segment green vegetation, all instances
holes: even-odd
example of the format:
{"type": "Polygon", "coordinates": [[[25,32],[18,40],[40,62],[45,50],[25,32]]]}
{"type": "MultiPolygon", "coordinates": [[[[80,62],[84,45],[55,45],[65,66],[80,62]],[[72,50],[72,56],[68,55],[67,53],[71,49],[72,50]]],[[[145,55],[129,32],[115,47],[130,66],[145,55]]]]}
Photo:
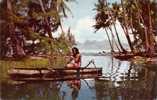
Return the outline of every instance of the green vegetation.
{"type": "Polygon", "coordinates": [[[0,66],[1,70],[0,75],[0,80],[2,80],[8,78],[8,77],[7,73],[9,69],[16,67],[17,68],[46,68],[50,67],[55,68],[53,67],[57,68],[55,67],[59,68],[64,67],[66,62],[64,58],[65,57],[59,57],[55,58],[50,61],[50,59],[49,58],[37,57],[31,57],[29,58],[25,58],[21,60],[0,60],[0,66]]]}
{"type": "Polygon", "coordinates": [[[119,2],[116,2],[111,4],[107,1],[109,0],[98,0],[98,2],[95,6],[96,13],[95,18],[96,23],[94,26],[95,29],[98,30],[102,28],[106,30],[105,31],[107,35],[111,46],[111,49],[114,53],[114,49],[111,42],[111,36],[113,41],[116,45],[116,47],[119,51],[120,52],[126,53],[127,50],[125,49],[121,43],[117,29],[118,29],[117,24],[118,21],[123,30],[129,46],[132,53],[140,52],[144,52],[148,54],[150,56],[155,55],[157,42],[155,39],[155,36],[157,36],[157,27],[156,29],[157,23],[157,16],[156,12],[157,4],[156,0],[119,0],[119,2]],[[133,37],[133,39],[131,39],[131,34],[133,37]],[[116,32],[115,33],[115,34],[112,33],[116,32]],[[111,35],[109,35],[110,32],[111,35]],[[117,41],[116,39],[117,37],[117,41]]]}
{"type": "Polygon", "coordinates": [[[8,69],[15,67],[21,67],[25,68],[29,67],[33,68],[46,67],[61,67],[65,66],[65,61],[64,57],[69,51],[69,47],[70,47],[75,44],[75,40],[73,35],[71,34],[70,29],[66,32],[63,30],[61,22],[63,17],[67,17],[67,11],[70,11],[66,4],[72,1],[70,0],[17,0],[1,0],[0,5],[0,26],[2,26],[0,32],[0,67],[1,71],[0,75],[0,79],[5,78],[7,77],[7,73],[8,69]],[[59,27],[60,27],[62,31],[60,37],[56,38],[53,37],[53,33],[57,31],[59,27]]]}
{"type": "Polygon", "coordinates": [[[19,61],[7,60],[0,60],[0,65],[1,69],[0,78],[3,79],[8,77],[7,74],[8,70],[15,67],[22,67],[26,68],[31,67],[35,68],[41,66],[39,67],[44,67],[48,66],[48,60],[46,59],[24,59],[19,61]]]}
{"type": "Polygon", "coordinates": [[[1,0],[0,5],[0,26],[2,26],[1,30],[0,31],[0,57],[3,58],[7,56],[17,58],[25,57],[27,55],[49,54],[51,53],[58,52],[57,50],[59,49],[56,44],[62,44],[62,42],[66,41],[66,44],[64,43],[67,46],[64,48],[70,47],[69,43],[72,44],[74,39],[70,39],[73,38],[73,37],[71,33],[67,33],[67,37],[69,41],[66,40],[66,38],[62,38],[62,40],[53,37],[53,33],[57,31],[60,26],[61,29],[63,34],[64,32],[61,20],[63,17],[67,17],[67,16],[66,12],[70,10],[67,6],[66,4],[72,0],[19,0],[1,0]]]}

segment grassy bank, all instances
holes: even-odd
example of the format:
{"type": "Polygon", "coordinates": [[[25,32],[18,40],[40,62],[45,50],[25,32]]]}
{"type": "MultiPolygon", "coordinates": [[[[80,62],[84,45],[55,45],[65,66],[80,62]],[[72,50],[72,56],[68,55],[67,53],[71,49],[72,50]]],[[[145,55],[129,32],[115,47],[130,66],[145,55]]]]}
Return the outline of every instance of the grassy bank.
{"type": "Polygon", "coordinates": [[[63,67],[64,67],[65,63],[65,59],[62,57],[58,57],[55,59],[51,60],[47,58],[35,57],[33,57],[29,58],[31,57],[19,60],[15,61],[17,60],[8,60],[10,59],[4,60],[0,60],[0,72],[1,70],[0,75],[0,80],[4,80],[8,78],[7,71],[12,68],[16,68],[14,67],[19,68],[40,68],[55,67],[55,68],[58,67],[56,68],[63,67]]]}

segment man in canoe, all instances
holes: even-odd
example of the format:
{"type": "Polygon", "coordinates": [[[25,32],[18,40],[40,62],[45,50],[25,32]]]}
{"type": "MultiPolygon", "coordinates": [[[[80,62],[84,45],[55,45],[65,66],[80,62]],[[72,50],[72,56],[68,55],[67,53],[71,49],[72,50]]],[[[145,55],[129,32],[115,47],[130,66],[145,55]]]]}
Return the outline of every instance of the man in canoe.
{"type": "Polygon", "coordinates": [[[70,61],[67,65],[68,68],[79,68],[81,65],[81,55],[78,48],[74,47],[73,46],[70,58],[70,61]]]}

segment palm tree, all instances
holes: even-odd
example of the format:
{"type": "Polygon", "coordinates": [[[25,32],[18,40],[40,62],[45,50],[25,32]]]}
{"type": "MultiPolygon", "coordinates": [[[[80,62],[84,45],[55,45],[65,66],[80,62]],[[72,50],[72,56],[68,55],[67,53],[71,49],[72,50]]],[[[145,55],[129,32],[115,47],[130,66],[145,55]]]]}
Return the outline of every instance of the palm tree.
{"type": "Polygon", "coordinates": [[[133,29],[132,30],[132,34],[135,35],[135,41],[134,41],[136,44],[140,42],[140,40],[142,44],[137,44],[143,46],[145,49],[145,51],[153,54],[154,50],[154,45],[156,44],[155,41],[154,36],[156,32],[154,31],[156,30],[155,27],[155,14],[156,10],[155,12],[156,7],[155,6],[157,5],[153,0],[149,1],[151,0],[133,0],[129,1],[125,1],[124,5],[125,5],[127,9],[126,12],[129,25],[130,23],[129,28],[133,29]]]}
{"type": "Polygon", "coordinates": [[[116,42],[114,34],[110,25],[108,29],[110,30],[112,37],[113,43],[115,43],[116,47],[117,48],[119,52],[121,52],[120,48],[119,48],[117,43],[116,42]]]}
{"type": "MultiPolygon", "coordinates": [[[[46,25],[47,29],[46,29],[48,34],[51,39],[53,39],[51,32],[52,30],[51,31],[51,26],[50,26],[48,21],[48,17],[47,17],[45,18],[44,18],[46,25]]],[[[45,15],[46,13],[46,9],[45,11],[44,5],[42,0],[38,0],[42,11],[45,15]]]]}
{"type": "Polygon", "coordinates": [[[126,53],[127,52],[122,45],[121,41],[120,40],[119,35],[117,31],[116,26],[117,25],[113,24],[115,30],[116,36],[118,40],[118,42],[120,46],[120,48],[121,48],[123,53],[126,53]]]}
{"type": "MultiPolygon", "coordinates": [[[[10,0],[6,0],[7,8],[7,13],[8,15],[7,16],[9,19],[5,21],[7,21],[8,22],[9,36],[11,39],[11,45],[13,46],[13,50],[14,52],[13,56],[18,57],[26,56],[25,55],[25,53],[21,43],[23,42],[23,40],[18,38],[16,32],[15,34],[15,30],[16,28],[15,23],[13,19],[11,17],[16,16],[13,12],[13,7],[12,2],[14,1],[10,0]],[[10,18],[9,17],[10,15],[10,18]]],[[[6,1],[1,1],[4,2],[6,1]]]]}
{"type": "Polygon", "coordinates": [[[106,28],[104,28],[109,42],[111,48],[111,52],[115,52],[114,49],[114,48],[110,39],[109,34],[106,28]]]}
{"type": "MultiPolygon", "coordinates": [[[[56,31],[60,25],[61,28],[61,18],[63,17],[67,17],[66,12],[66,10],[71,10],[66,6],[65,5],[66,3],[64,2],[69,2],[73,0],[20,0],[22,1],[16,0],[2,0],[1,5],[5,6],[0,8],[3,8],[0,10],[4,12],[0,14],[2,17],[3,15],[3,22],[5,22],[4,26],[6,26],[9,30],[6,29],[6,30],[3,29],[4,32],[0,34],[2,34],[4,38],[3,40],[6,44],[7,38],[11,38],[12,45],[15,56],[16,55],[22,56],[25,55],[25,51],[23,46],[24,44],[23,42],[27,40],[30,40],[35,41],[37,38],[41,43],[44,41],[49,42],[51,41],[52,43],[53,39],[52,32],[56,31]],[[17,31],[18,29],[19,33],[17,34],[16,30],[17,31]],[[7,11],[5,13],[5,9],[6,7],[7,11]],[[20,33],[21,35],[18,34],[20,33]]],[[[4,50],[3,50],[0,49],[2,52],[4,56],[4,50]]],[[[6,47],[4,45],[2,49],[6,47]]]]}
{"type": "MultiPolygon", "coordinates": [[[[110,21],[110,17],[108,13],[109,13],[107,6],[106,2],[107,3],[105,0],[98,0],[98,4],[94,5],[96,6],[97,14],[95,17],[96,23],[94,26],[95,29],[98,30],[101,28],[104,28],[107,35],[107,37],[109,41],[111,47],[111,51],[114,51],[114,49],[110,39],[109,34],[107,30],[107,27],[111,32],[112,37],[114,37],[113,33],[111,29],[110,27],[109,29],[111,22],[110,21]]],[[[113,38],[113,39],[115,43],[115,38],[113,38]]],[[[118,48],[117,44],[116,45],[118,48]]],[[[119,48],[118,49],[119,51],[119,48]]]]}
{"type": "Polygon", "coordinates": [[[112,18],[114,21],[113,25],[116,35],[116,36],[118,40],[119,45],[122,50],[123,53],[127,52],[126,51],[124,47],[123,47],[119,37],[119,35],[117,31],[116,25],[116,21],[119,19],[117,19],[119,15],[120,10],[119,12],[120,7],[117,3],[113,3],[115,4],[112,4],[113,8],[112,13],[112,18]]]}
{"type": "Polygon", "coordinates": [[[134,49],[132,44],[131,41],[128,30],[130,30],[128,28],[128,24],[127,20],[126,13],[123,2],[123,0],[121,0],[121,3],[123,11],[124,25],[122,25],[122,27],[126,36],[128,43],[132,52],[133,52],[134,49]]]}
{"type": "MultiPolygon", "coordinates": [[[[71,11],[67,5],[66,6],[66,2],[73,1],[71,0],[58,0],[54,1],[52,0],[48,0],[52,2],[51,5],[51,7],[55,5],[56,6],[51,9],[48,10],[56,10],[55,15],[53,16],[52,14],[52,17],[58,17],[55,19],[58,21],[56,25],[58,26],[58,24],[61,28],[62,32],[64,32],[63,27],[61,23],[61,19],[62,13],[64,17],[67,17],[66,10],[70,12],[71,12],[71,11]],[[61,12],[61,16],[60,14],[61,12]]],[[[49,37],[53,39],[52,35],[51,31],[52,33],[51,27],[53,26],[51,26],[49,21],[48,18],[50,16],[46,16],[44,20],[45,20],[46,26],[49,28],[47,29],[49,37]]],[[[44,14],[49,13],[50,12],[46,11],[45,6],[46,4],[42,1],[44,0],[38,0],[42,11],[44,14]]]]}

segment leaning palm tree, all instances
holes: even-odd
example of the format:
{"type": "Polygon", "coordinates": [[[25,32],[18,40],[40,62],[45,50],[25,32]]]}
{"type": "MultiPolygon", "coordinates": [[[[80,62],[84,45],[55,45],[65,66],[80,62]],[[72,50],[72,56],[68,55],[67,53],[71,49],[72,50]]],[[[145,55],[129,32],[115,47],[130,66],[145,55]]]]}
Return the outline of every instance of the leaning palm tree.
{"type": "MultiPolygon", "coordinates": [[[[127,1],[129,0],[123,0],[123,6],[128,9],[125,9],[125,11],[126,17],[125,17],[128,24],[128,28],[131,29],[132,33],[134,36],[134,46],[139,46],[140,48],[144,48],[146,52],[149,52],[149,54],[153,54],[154,50],[154,47],[156,43],[154,37],[156,34],[156,16],[156,10],[155,10],[157,6],[156,7],[157,3],[153,0],[133,0],[127,1]]],[[[124,22],[124,19],[123,20],[124,22]]]]}
{"type": "Polygon", "coordinates": [[[124,7],[123,0],[121,0],[121,4],[123,12],[122,11],[123,20],[124,18],[124,22],[125,23],[121,24],[124,31],[126,37],[128,41],[131,51],[133,52],[134,49],[130,38],[128,30],[129,30],[128,26],[127,17],[125,16],[127,16],[126,12],[126,8],[124,7]]]}
{"type": "Polygon", "coordinates": [[[126,51],[121,42],[120,39],[116,26],[116,22],[118,19],[117,18],[119,15],[120,10],[119,12],[120,6],[116,3],[112,4],[113,7],[112,12],[112,18],[114,21],[113,25],[115,32],[119,45],[122,50],[122,52],[124,52],[125,54],[126,51]]]}
{"type": "MultiPolygon", "coordinates": [[[[116,35],[118,39],[118,43],[118,44],[117,45],[116,41],[114,37],[113,28],[112,30],[111,25],[114,25],[115,24],[115,20],[114,20],[112,12],[110,8],[109,8],[106,0],[98,0],[98,4],[96,4],[96,6],[97,14],[95,18],[96,22],[96,24],[94,26],[96,30],[99,30],[101,28],[108,28],[110,30],[111,34],[111,35],[113,38],[113,40],[116,46],[120,53],[122,49],[122,52],[126,52],[126,51],[122,45],[120,41],[119,36],[117,34],[118,34],[116,30],[116,34],[116,35]],[[120,47],[120,49],[118,45],[119,43],[120,47]]],[[[114,29],[116,29],[115,27],[114,29]]],[[[109,38],[108,40],[110,40],[109,38]]],[[[108,37],[108,34],[107,35],[108,37]]],[[[113,47],[112,48],[113,50],[113,47]]]]}
{"type": "Polygon", "coordinates": [[[104,3],[106,2],[103,0],[98,0],[98,4],[94,5],[96,6],[97,14],[95,17],[96,23],[94,26],[94,27],[96,30],[96,31],[100,29],[100,28],[104,28],[107,35],[108,40],[111,48],[111,51],[114,52],[114,50],[111,40],[109,36],[109,34],[107,30],[107,28],[108,28],[110,24],[109,19],[110,21],[110,17],[108,16],[108,12],[106,7],[104,3]]]}
{"type": "Polygon", "coordinates": [[[108,29],[110,30],[113,42],[114,44],[115,42],[115,45],[119,52],[121,52],[121,51],[115,39],[115,37],[112,29],[110,25],[108,29]]]}
{"type": "Polygon", "coordinates": [[[109,34],[106,28],[104,28],[109,42],[111,48],[111,52],[115,52],[114,49],[113,45],[112,44],[109,34]]]}

